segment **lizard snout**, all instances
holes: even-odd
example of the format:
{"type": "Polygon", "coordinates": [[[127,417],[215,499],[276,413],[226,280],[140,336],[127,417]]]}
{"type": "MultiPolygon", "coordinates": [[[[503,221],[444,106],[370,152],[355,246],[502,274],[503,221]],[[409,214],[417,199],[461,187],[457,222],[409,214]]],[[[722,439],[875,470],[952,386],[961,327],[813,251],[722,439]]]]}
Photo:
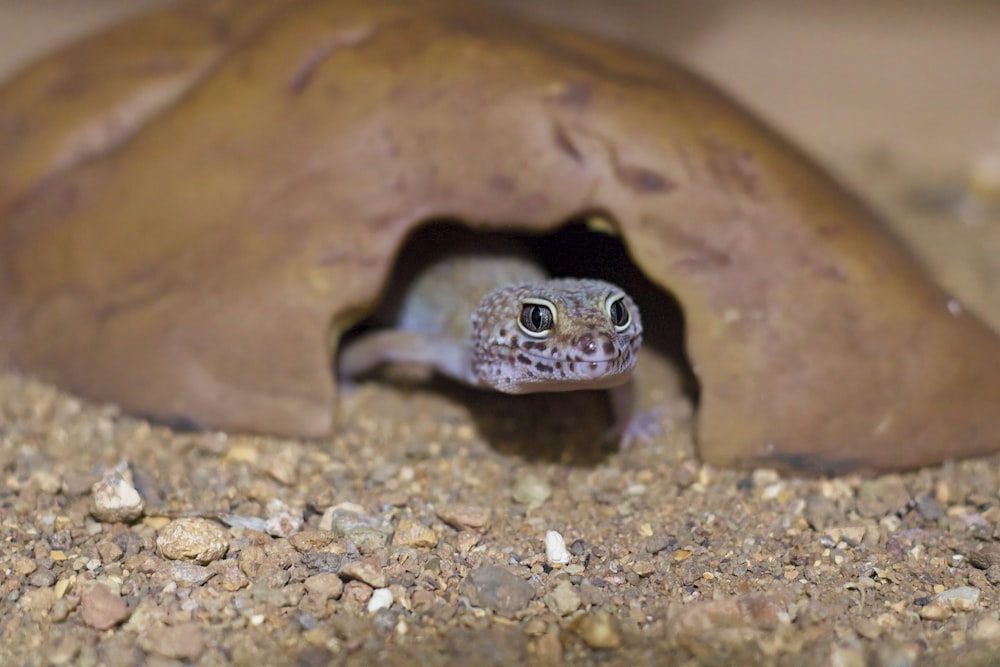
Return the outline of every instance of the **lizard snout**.
{"type": "Polygon", "coordinates": [[[588,333],[582,335],[575,339],[573,346],[582,359],[591,360],[605,360],[615,358],[620,354],[620,350],[611,337],[607,335],[596,335],[588,333]]]}

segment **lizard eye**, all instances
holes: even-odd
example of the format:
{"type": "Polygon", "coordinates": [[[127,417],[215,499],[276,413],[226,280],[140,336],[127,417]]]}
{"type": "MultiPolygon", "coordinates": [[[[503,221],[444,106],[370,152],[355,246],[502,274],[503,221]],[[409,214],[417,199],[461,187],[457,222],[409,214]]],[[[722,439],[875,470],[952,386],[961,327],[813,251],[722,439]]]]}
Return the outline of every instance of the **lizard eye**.
{"type": "Polygon", "coordinates": [[[617,333],[621,333],[628,329],[632,321],[631,314],[624,302],[624,296],[618,296],[608,300],[606,307],[608,315],[617,333]]]}
{"type": "Polygon", "coordinates": [[[553,304],[543,299],[530,299],[523,302],[520,316],[517,322],[520,329],[528,335],[534,338],[545,338],[556,324],[556,310],[553,304]]]}

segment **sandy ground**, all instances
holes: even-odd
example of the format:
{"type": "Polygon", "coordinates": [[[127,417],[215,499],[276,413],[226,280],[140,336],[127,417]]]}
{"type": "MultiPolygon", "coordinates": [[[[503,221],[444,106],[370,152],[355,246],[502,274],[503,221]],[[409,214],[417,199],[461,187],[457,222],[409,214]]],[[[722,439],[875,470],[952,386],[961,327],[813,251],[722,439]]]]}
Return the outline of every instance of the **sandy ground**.
{"type": "MultiPolygon", "coordinates": [[[[998,664],[1000,652],[1000,468],[996,459],[966,462],[877,479],[786,480],[769,471],[725,471],[700,465],[694,455],[688,410],[668,364],[649,356],[640,376],[644,404],[665,406],[664,435],[649,445],[618,453],[592,436],[605,419],[600,396],[579,396],[570,403],[510,400],[444,387],[419,392],[366,383],[343,401],[344,428],[328,444],[170,432],[9,374],[0,378],[0,664],[561,664],[817,664],[821,665],[998,664]],[[558,563],[558,544],[545,545],[548,530],[563,536],[569,563],[558,563]],[[566,423],[581,413],[594,417],[569,431],[566,423]]],[[[946,286],[1000,328],[1000,41],[1000,5],[988,2],[826,3],[698,3],[699,8],[637,0],[615,10],[599,0],[522,1],[506,5],[678,56],[723,83],[799,140],[880,207],[946,286]]],[[[140,4],[84,0],[0,0],[0,78],[33,52],[140,4]]]]}

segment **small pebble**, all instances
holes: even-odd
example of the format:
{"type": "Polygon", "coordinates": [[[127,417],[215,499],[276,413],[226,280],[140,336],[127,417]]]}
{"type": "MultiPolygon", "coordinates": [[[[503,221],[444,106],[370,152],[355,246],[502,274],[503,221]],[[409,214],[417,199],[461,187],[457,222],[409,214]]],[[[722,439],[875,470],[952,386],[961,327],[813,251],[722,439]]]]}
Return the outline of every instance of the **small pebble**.
{"type": "Polygon", "coordinates": [[[289,537],[296,534],[302,529],[303,523],[302,512],[294,510],[282,501],[274,498],[266,505],[266,512],[267,518],[264,524],[264,531],[275,537],[289,537]]]}
{"type": "Polygon", "coordinates": [[[182,518],[171,521],[159,531],[156,540],[157,548],[164,557],[173,560],[187,560],[204,564],[220,559],[226,555],[229,545],[229,533],[214,522],[200,518],[182,518]]]}
{"type": "Polygon", "coordinates": [[[778,481],[763,488],[760,493],[760,497],[765,500],[773,500],[778,498],[787,487],[787,483],[784,481],[778,481]]]}
{"type": "Polygon", "coordinates": [[[372,557],[368,557],[359,561],[351,562],[344,564],[341,568],[339,573],[341,577],[351,580],[355,580],[360,581],[376,589],[385,587],[386,581],[384,570],[376,558],[372,557]]]}
{"type": "Polygon", "coordinates": [[[459,589],[461,594],[467,597],[472,605],[494,611],[502,615],[510,615],[526,607],[535,594],[534,587],[527,581],[513,574],[502,566],[484,566],[471,571],[462,582],[459,589]]]}
{"type": "Polygon", "coordinates": [[[320,529],[330,531],[351,541],[362,554],[370,554],[388,545],[393,535],[393,529],[391,524],[381,519],[364,513],[362,508],[356,505],[348,503],[343,503],[325,510],[319,525],[320,529]]]}
{"type": "Polygon", "coordinates": [[[325,530],[307,529],[296,534],[290,537],[289,542],[295,549],[301,552],[312,552],[323,548],[332,543],[335,537],[333,533],[325,530]]]}
{"type": "Polygon", "coordinates": [[[393,602],[393,595],[390,589],[386,588],[379,588],[374,590],[371,597],[368,602],[367,609],[368,613],[373,613],[382,609],[386,609],[390,608],[393,602]]]}
{"type": "Polygon", "coordinates": [[[617,620],[610,613],[603,612],[587,613],[574,620],[572,629],[591,649],[607,649],[620,647],[622,641],[617,620]]]}
{"type": "Polygon", "coordinates": [[[483,532],[488,529],[491,518],[491,510],[485,507],[463,503],[453,503],[439,507],[436,513],[439,518],[447,524],[458,530],[474,530],[483,532]]]}
{"type": "Polygon", "coordinates": [[[105,566],[121,559],[124,553],[120,546],[112,541],[104,540],[97,544],[97,552],[105,566]]]}
{"type": "Polygon", "coordinates": [[[694,461],[690,460],[686,460],[674,467],[671,472],[671,481],[677,486],[682,489],[686,489],[697,481],[698,467],[694,461]]]}
{"type": "Polygon", "coordinates": [[[657,570],[654,562],[650,560],[638,560],[633,563],[632,569],[634,573],[641,577],[646,577],[652,574],[657,570]]]}
{"type": "Polygon", "coordinates": [[[29,575],[35,572],[38,568],[37,562],[34,559],[25,557],[18,557],[14,559],[11,569],[17,574],[22,575],[29,575]]]}
{"type": "Polygon", "coordinates": [[[937,521],[942,518],[945,514],[944,508],[931,496],[923,495],[915,498],[915,505],[918,512],[923,518],[929,521],[937,521]]]}
{"type": "Polygon", "coordinates": [[[902,479],[899,475],[885,475],[885,476],[862,483],[858,490],[856,504],[858,513],[863,517],[878,518],[888,514],[900,513],[911,503],[911,496],[902,479]]]}
{"type": "Polygon", "coordinates": [[[512,490],[512,498],[517,502],[525,505],[531,508],[541,507],[550,497],[552,492],[550,486],[542,479],[536,475],[531,473],[527,473],[516,478],[512,490]]]}
{"type": "Polygon", "coordinates": [[[179,561],[166,563],[162,570],[170,580],[186,586],[198,586],[206,582],[217,573],[208,567],[188,562],[179,561]]]}
{"type": "Polygon", "coordinates": [[[846,518],[833,499],[819,494],[812,494],[806,498],[804,510],[804,517],[811,527],[818,531],[823,531],[829,527],[841,522],[846,518]]]}
{"type": "Polygon", "coordinates": [[[867,528],[865,525],[847,525],[843,526],[834,526],[827,528],[824,532],[836,543],[843,541],[850,545],[855,546],[861,544],[866,534],[867,528]]]}
{"type": "Polygon", "coordinates": [[[331,573],[321,573],[308,577],[304,582],[304,588],[311,594],[328,599],[339,599],[342,594],[344,586],[342,581],[338,575],[331,573]]]}
{"type": "Polygon", "coordinates": [[[571,582],[564,580],[544,596],[544,601],[547,607],[554,613],[560,616],[565,616],[574,612],[581,606],[582,602],[580,597],[571,582]]]}
{"type": "Polygon", "coordinates": [[[216,561],[211,565],[216,572],[216,576],[212,583],[226,591],[234,591],[239,590],[249,585],[250,579],[240,568],[238,561],[226,560],[216,561]]]}
{"type": "Polygon", "coordinates": [[[456,537],[455,544],[460,553],[465,554],[474,547],[481,541],[482,537],[480,533],[470,530],[462,530],[456,537]]]}
{"type": "Polygon", "coordinates": [[[976,550],[969,551],[965,555],[971,565],[979,569],[986,570],[995,565],[1000,565],[1000,544],[992,543],[986,543],[976,550]]]}
{"type": "Polygon", "coordinates": [[[263,456],[259,466],[262,470],[279,482],[287,486],[294,486],[298,481],[298,469],[302,459],[301,453],[295,447],[287,446],[282,448],[272,455],[263,456]]]}
{"type": "MultiPolygon", "coordinates": [[[[677,544],[677,540],[673,536],[664,534],[660,534],[650,537],[645,544],[645,551],[654,555],[668,549],[673,549],[677,544]]],[[[576,545],[577,541],[572,544],[576,545]]]]}
{"type": "Polygon", "coordinates": [[[563,537],[559,532],[550,530],[545,534],[545,548],[547,561],[551,564],[558,564],[563,565],[570,562],[571,557],[567,549],[565,541],[563,537]]]}
{"type": "Polygon", "coordinates": [[[144,509],[144,504],[140,495],[134,486],[131,472],[126,461],[122,461],[91,487],[92,501],[91,513],[97,520],[108,523],[127,522],[133,521],[141,517],[144,509]]]}
{"type": "Polygon", "coordinates": [[[425,549],[435,547],[438,541],[438,537],[434,531],[429,527],[417,521],[407,518],[399,520],[392,539],[392,544],[396,546],[406,546],[425,549]]]}
{"type": "Polygon", "coordinates": [[[28,583],[33,586],[41,588],[52,586],[55,582],[55,577],[51,571],[47,570],[41,570],[32,574],[28,579],[28,583]]]}
{"type": "Polygon", "coordinates": [[[947,601],[939,599],[933,599],[920,609],[919,615],[921,619],[939,621],[949,619],[954,613],[953,607],[947,601]]]}
{"type": "Polygon", "coordinates": [[[935,595],[932,601],[939,600],[949,604],[952,610],[960,612],[970,611],[976,609],[980,600],[981,592],[978,588],[968,586],[964,586],[943,591],[935,595]]]}
{"type": "Polygon", "coordinates": [[[769,486],[779,482],[780,478],[780,474],[774,469],[759,468],[754,470],[751,475],[751,479],[752,483],[755,488],[761,488],[769,486]]]}
{"type": "Polygon", "coordinates": [[[109,587],[101,583],[91,582],[81,591],[80,608],[80,618],[86,625],[100,631],[109,629],[117,625],[129,617],[130,612],[126,601],[118,595],[111,591],[109,587]]]}

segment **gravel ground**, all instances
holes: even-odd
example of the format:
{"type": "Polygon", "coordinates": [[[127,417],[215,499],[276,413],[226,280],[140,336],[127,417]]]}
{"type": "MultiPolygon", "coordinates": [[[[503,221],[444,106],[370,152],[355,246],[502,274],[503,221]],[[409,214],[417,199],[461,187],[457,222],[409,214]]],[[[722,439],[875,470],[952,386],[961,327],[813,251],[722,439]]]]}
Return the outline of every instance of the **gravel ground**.
{"type": "Polygon", "coordinates": [[[482,439],[476,413],[495,400],[483,394],[466,406],[445,395],[364,384],[343,401],[343,431],[329,443],[309,443],[211,433],[178,434],[66,396],[36,382],[0,375],[0,508],[0,664],[325,664],[333,660],[351,664],[828,664],[833,665],[992,664],[1000,648],[997,593],[1000,576],[999,460],[974,461],[874,479],[785,480],[769,469],[743,473],[700,466],[692,456],[689,423],[674,400],[666,437],[623,453],[582,450],[555,436],[560,420],[545,424],[516,403],[502,408],[491,433],[532,430],[530,439],[502,438],[510,452],[482,439]]]}
{"type": "MultiPolygon", "coordinates": [[[[427,664],[602,664],[903,666],[1000,664],[1000,457],[875,478],[787,479],[767,470],[725,471],[698,464],[692,442],[691,408],[669,363],[645,351],[640,379],[643,404],[663,409],[663,437],[621,453],[600,443],[608,415],[601,395],[505,398],[443,385],[417,390],[366,382],[342,400],[338,435],[326,442],[301,442],[214,433],[179,434],[82,401],[26,378],[0,373],[0,665],[427,664]]],[[[944,281],[1000,327],[1000,184],[990,179],[989,158],[1000,150],[984,132],[980,145],[899,161],[898,136],[875,150],[850,150],[849,130],[825,134],[815,127],[812,135],[839,149],[826,157],[891,215],[944,281]]],[[[904,121],[919,128],[920,104],[904,121]]]]}

